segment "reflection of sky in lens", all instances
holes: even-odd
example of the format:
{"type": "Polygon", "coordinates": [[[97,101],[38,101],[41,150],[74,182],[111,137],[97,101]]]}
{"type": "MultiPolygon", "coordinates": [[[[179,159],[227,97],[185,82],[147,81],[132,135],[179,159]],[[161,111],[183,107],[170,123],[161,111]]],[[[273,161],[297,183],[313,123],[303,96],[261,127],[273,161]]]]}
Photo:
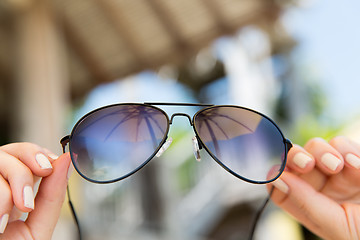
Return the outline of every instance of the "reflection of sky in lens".
{"type": "Polygon", "coordinates": [[[78,137],[73,140],[73,149],[78,157],[79,161],[77,161],[79,165],[77,166],[84,175],[95,180],[112,180],[123,176],[131,172],[144,163],[147,159],[154,151],[153,145],[151,141],[131,142],[132,141],[105,142],[101,139],[93,138],[84,138],[78,137]],[[83,149],[87,148],[86,152],[81,151],[77,152],[76,148],[83,149]]]}

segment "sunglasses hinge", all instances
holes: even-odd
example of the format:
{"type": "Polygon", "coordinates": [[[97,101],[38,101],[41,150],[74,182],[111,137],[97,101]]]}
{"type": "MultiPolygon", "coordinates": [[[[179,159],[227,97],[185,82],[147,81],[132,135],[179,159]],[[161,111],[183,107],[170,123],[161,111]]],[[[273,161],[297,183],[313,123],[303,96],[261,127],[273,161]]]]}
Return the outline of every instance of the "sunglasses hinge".
{"type": "Polygon", "coordinates": [[[286,145],[288,151],[289,150],[291,149],[293,145],[291,141],[289,139],[285,139],[285,141],[284,141],[286,145]]]}
{"type": "Polygon", "coordinates": [[[70,140],[70,135],[68,135],[64,137],[60,140],[60,142],[62,146],[63,151],[65,154],[65,149],[70,140]]]}

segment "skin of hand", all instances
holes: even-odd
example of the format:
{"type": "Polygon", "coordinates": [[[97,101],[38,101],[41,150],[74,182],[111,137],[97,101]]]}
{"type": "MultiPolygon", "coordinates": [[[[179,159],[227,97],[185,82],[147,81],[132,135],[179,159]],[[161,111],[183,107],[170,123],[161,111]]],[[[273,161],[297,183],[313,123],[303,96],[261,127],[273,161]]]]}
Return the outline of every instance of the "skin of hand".
{"type": "Polygon", "coordinates": [[[9,240],[27,239],[50,240],[59,217],[62,205],[65,197],[68,178],[68,172],[70,165],[70,158],[68,153],[58,157],[48,150],[31,143],[13,143],[0,147],[0,240],[4,239],[9,240]],[[28,218],[24,221],[19,219],[24,212],[28,213],[28,218]],[[40,181],[39,187],[37,193],[33,192],[35,183],[40,181]]]}
{"type": "MultiPolygon", "coordinates": [[[[324,239],[331,240],[341,240],[360,239],[360,145],[343,136],[339,136],[332,139],[328,142],[319,138],[314,138],[307,142],[303,148],[297,145],[290,149],[288,156],[287,168],[281,176],[281,177],[272,183],[275,187],[272,197],[272,199],[275,204],[289,213],[302,224],[315,234],[324,239]]],[[[268,184],[269,191],[272,184],[268,184]]]]}

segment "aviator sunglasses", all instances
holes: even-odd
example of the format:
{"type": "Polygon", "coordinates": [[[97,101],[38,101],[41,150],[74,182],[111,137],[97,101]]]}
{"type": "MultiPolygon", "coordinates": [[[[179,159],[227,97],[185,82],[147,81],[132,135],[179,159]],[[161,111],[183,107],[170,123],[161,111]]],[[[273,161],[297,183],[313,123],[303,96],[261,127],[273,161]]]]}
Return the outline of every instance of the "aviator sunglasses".
{"type": "Polygon", "coordinates": [[[170,127],[175,117],[180,116],[187,118],[194,131],[193,144],[196,159],[200,159],[199,151],[203,149],[222,167],[231,174],[240,179],[250,183],[261,184],[269,183],[277,179],[285,169],[287,154],[292,145],[290,140],[286,139],[280,129],[273,120],[261,113],[251,109],[233,105],[222,105],[179,103],[120,103],[99,108],[90,112],[81,118],[74,126],[71,134],[61,139],[63,151],[68,144],[72,163],[77,172],[86,180],[96,183],[112,183],[128,177],[137,172],[155,157],[159,157],[170,144],[172,139],[168,135],[170,127]],[[191,117],[185,113],[173,113],[170,118],[165,111],[159,108],[161,106],[190,106],[202,108],[191,117]]]}

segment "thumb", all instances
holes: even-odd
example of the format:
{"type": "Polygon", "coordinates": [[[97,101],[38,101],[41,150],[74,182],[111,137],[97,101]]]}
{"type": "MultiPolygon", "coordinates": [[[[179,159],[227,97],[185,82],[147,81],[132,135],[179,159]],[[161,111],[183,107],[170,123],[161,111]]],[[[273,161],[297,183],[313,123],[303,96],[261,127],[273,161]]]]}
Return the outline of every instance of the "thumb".
{"type": "Polygon", "coordinates": [[[70,158],[69,154],[62,154],[53,164],[53,170],[52,174],[47,177],[43,178],[38,191],[35,201],[35,209],[30,213],[26,222],[30,229],[35,239],[51,239],[53,232],[57,222],[60,215],[61,208],[65,198],[67,183],[67,173],[69,168],[70,162],[70,158]]]}
{"type": "Polygon", "coordinates": [[[302,179],[295,175],[289,172],[284,172],[281,177],[281,178],[272,183],[276,187],[272,197],[274,203],[289,213],[312,232],[326,239],[344,239],[344,236],[348,235],[348,228],[345,227],[347,221],[345,211],[338,203],[317,191],[310,185],[302,179]]]}

